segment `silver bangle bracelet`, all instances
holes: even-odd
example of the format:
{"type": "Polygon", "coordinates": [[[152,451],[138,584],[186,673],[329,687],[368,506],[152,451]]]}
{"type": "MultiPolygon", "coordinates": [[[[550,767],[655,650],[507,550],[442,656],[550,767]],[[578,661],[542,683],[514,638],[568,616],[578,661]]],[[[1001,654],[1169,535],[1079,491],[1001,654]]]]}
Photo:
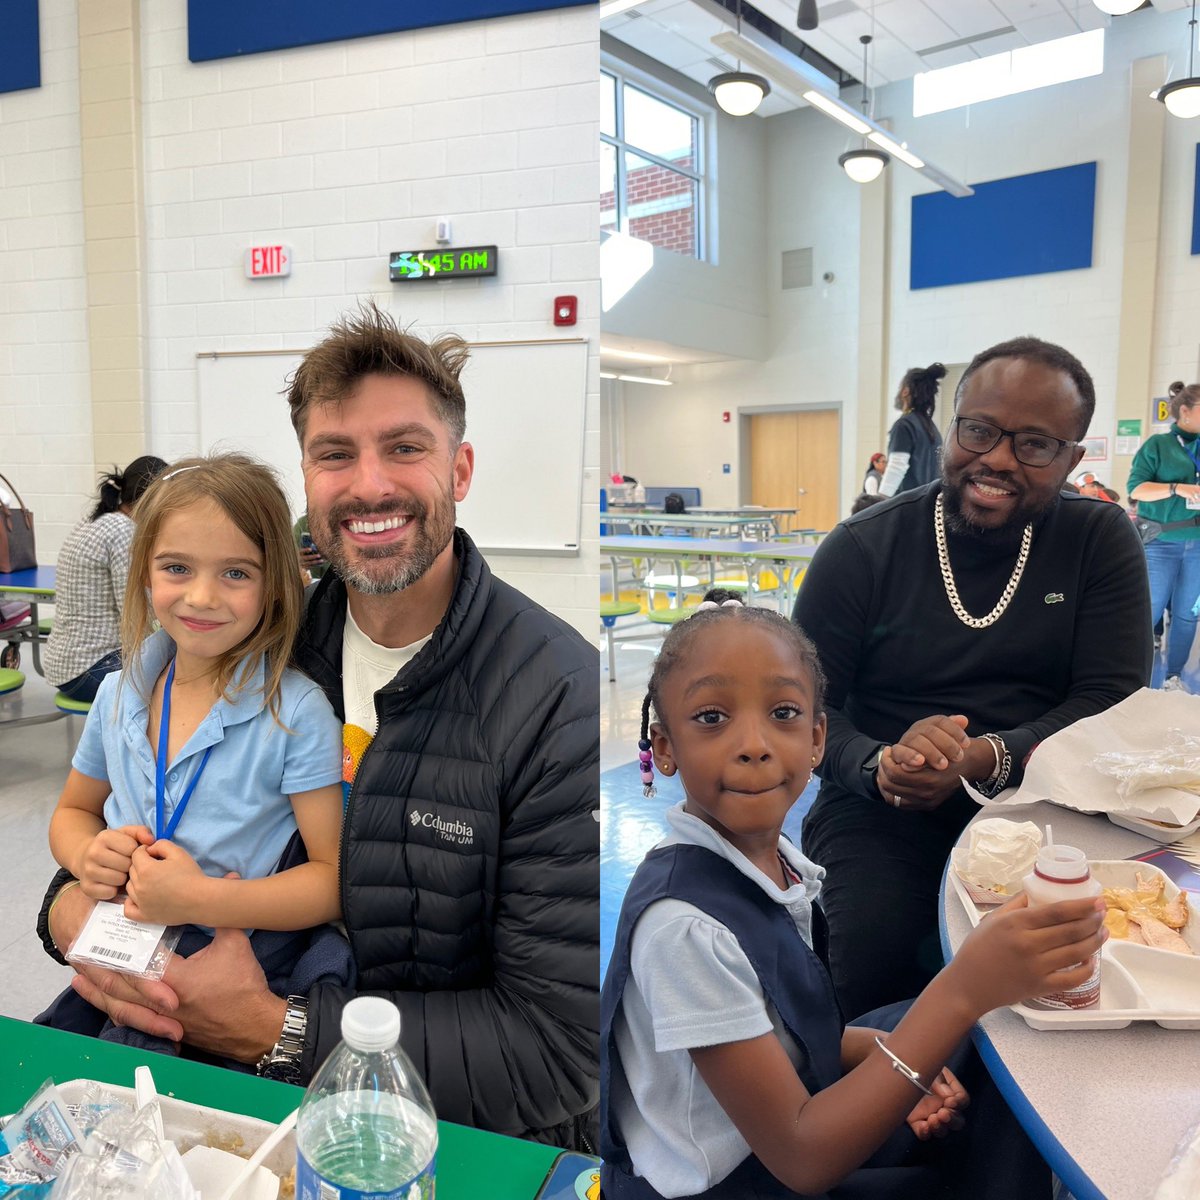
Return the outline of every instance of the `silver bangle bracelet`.
{"type": "Polygon", "coordinates": [[[927,1096],[931,1096],[935,1094],[921,1082],[918,1072],[906,1064],[885,1045],[880,1037],[876,1036],[874,1040],[876,1044],[891,1061],[892,1069],[904,1076],[919,1090],[927,1096]]]}

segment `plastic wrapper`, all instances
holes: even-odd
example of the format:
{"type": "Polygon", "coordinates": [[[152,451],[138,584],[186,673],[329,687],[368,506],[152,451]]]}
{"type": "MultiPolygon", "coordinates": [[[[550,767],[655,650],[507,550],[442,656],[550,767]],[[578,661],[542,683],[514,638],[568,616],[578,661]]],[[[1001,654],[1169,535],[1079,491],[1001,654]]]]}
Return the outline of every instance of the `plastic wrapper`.
{"type": "Polygon", "coordinates": [[[1170,787],[1200,795],[1200,736],[1177,729],[1170,729],[1162,746],[1142,751],[1130,752],[1113,751],[1096,756],[1095,766],[1101,773],[1117,779],[1117,794],[1125,799],[1152,788],[1170,787]]]}
{"type": "Polygon", "coordinates": [[[1042,839],[1042,830],[1034,822],[1015,822],[1000,818],[988,818],[974,823],[969,829],[968,845],[955,847],[951,852],[952,865],[973,900],[985,906],[1005,903],[1021,892],[1023,878],[1033,868],[1042,839]]]}
{"type": "Polygon", "coordinates": [[[160,980],[182,935],[183,926],[167,927],[132,921],[124,916],[121,898],[114,902],[98,901],[64,956],[69,963],[94,965],[147,979],[160,980]]]}
{"type": "Polygon", "coordinates": [[[36,1200],[49,1195],[52,1183],[73,1157],[80,1153],[84,1137],[51,1079],[47,1079],[21,1110],[9,1119],[0,1132],[0,1197],[19,1197],[23,1200],[36,1200]]]}
{"type": "Polygon", "coordinates": [[[1180,1142],[1151,1200],[1193,1200],[1200,1195],[1200,1121],[1197,1121],[1180,1142]]]}
{"type": "Polygon", "coordinates": [[[50,1194],[51,1200],[198,1200],[198,1196],[188,1177],[175,1146],[159,1141],[154,1127],[154,1103],[134,1113],[121,1106],[114,1107],[88,1135],[80,1152],[72,1156],[60,1173],[50,1194]]]}

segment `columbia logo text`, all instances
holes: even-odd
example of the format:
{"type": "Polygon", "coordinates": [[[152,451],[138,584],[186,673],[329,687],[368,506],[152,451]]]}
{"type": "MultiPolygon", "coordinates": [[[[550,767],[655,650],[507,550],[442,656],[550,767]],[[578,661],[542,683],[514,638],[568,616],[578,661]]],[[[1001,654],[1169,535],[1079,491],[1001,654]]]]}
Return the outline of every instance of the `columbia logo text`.
{"type": "Polygon", "coordinates": [[[474,831],[471,826],[460,820],[446,821],[434,812],[420,812],[414,809],[408,819],[413,827],[431,828],[444,840],[460,845],[472,845],[474,838],[474,831]]]}

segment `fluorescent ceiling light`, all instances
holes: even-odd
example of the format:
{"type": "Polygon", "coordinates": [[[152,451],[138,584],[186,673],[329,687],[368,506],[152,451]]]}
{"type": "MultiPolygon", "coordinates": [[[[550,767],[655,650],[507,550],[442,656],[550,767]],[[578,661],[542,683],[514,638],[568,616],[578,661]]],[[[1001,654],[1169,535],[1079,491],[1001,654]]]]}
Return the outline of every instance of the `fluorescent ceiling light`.
{"type": "Polygon", "coordinates": [[[644,0],[601,0],[599,7],[599,18],[602,20],[638,6],[644,0]]]}
{"type": "Polygon", "coordinates": [[[803,93],[803,99],[813,106],[817,108],[857,133],[863,135],[867,134],[871,127],[855,112],[839,102],[811,89],[803,93]]]}
{"type": "Polygon", "coordinates": [[[600,378],[619,381],[641,383],[659,386],[672,386],[672,380],[635,374],[618,373],[601,371],[600,378]]]}
{"type": "Polygon", "coordinates": [[[614,357],[649,363],[665,364],[672,361],[665,356],[633,351],[607,346],[602,342],[600,348],[601,355],[605,357],[614,357]]]}
{"type": "Polygon", "coordinates": [[[925,165],[924,161],[912,153],[905,147],[884,134],[877,131],[868,134],[869,139],[886,152],[916,170],[921,170],[925,165]]]}
{"type": "Polygon", "coordinates": [[[1143,0],[1093,0],[1096,8],[1109,15],[1124,15],[1132,12],[1141,7],[1143,0]]]}

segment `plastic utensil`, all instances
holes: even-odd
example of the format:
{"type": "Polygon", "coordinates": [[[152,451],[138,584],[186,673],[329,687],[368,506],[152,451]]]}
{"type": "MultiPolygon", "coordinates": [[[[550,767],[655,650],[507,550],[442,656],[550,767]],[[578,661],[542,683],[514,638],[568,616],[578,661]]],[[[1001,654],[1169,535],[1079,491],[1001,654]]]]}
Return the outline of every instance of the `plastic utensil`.
{"type": "Polygon", "coordinates": [[[266,1157],[294,1128],[299,1109],[292,1112],[272,1131],[248,1160],[229,1152],[206,1146],[193,1146],[182,1157],[190,1179],[199,1192],[202,1200],[259,1200],[277,1200],[280,1184],[279,1176],[261,1164],[266,1157]]]}
{"type": "Polygon", "coordinates": [[[155,1083],[149,1066],[141,1065],[135,1068],[135,1098],[139,1110],[149,1104],[153,1104],[153,1122],[155,1134],[160,1144],[165,1144],[165,1138],[160,1103],[155,1083]]]}

